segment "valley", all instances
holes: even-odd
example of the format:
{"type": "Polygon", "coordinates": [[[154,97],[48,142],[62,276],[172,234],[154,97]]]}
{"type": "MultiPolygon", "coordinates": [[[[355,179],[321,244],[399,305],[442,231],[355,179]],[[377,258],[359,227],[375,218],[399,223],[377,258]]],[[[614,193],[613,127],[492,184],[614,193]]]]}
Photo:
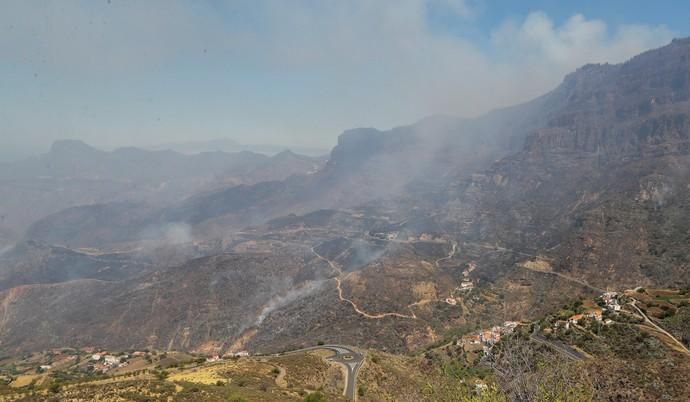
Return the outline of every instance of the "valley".
{"type": "Polygon", "coordinates": [[[690,369],[690,41],[687,37],[616,64],[588,64],[567,75],[556,88],[530,101],[470,118],[434,116],[388,130],[360,128],[343,131],[327,159],[285,152],[270,156],[245,151],[188,153],[132,148],[103,151],[76,140],[57,141],[47,154],[3,165],[0,180],[0,397],[1,401],[87,400],[97,392],[105,400],[216,401],[220,400],[355,401],[573,401],[681,400],[690,393],[686,379],[690,369]]]}

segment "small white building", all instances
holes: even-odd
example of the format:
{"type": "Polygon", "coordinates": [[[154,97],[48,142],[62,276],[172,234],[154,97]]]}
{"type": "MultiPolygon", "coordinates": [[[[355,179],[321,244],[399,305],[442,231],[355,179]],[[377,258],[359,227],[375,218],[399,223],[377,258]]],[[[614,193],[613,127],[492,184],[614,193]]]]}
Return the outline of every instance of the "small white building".
{"type": "Polygon", "coordinates": [[[104,358],[104,363],[107,365],[111,366],[118,365],[120,361],[119,357],[111,355],[106,355],[104,358]]]}

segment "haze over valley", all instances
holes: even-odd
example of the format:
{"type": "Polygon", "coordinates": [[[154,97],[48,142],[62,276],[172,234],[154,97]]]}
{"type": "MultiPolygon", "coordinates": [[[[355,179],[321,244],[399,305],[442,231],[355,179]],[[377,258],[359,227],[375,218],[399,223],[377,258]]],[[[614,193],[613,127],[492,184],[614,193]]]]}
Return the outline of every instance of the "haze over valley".
{"type": "Polygon", "coordinates": [[[8,76],[21,76],[24,67],[37,70],[23,95],[8,83],[17,98],[0,143],[11,153],[0,164],[0,400],[417,401],[573,401],[687,400],[690,368],[690,44],[667,3],[644,16],[638,3],[616,21],[614,5],[588,6],[594,17],[565,5],[541,11],[520,9],[507,17],[491,2],[437,1],[322,3],[297,2],[292,8],[270,1],[251,6],[230,2],[170,3],[170,8],[114,0],[101,5],[9,2],[10,15],[32,15],[53,24],[43,28],[0,17],[10,38],[27,31],[26,51],[0,39],[8,76]],[[116,40],[110,25],[132,16],[132,30],[116,40]],[[358,127],[358,122],[375,122],[386,128],[358,127]],[[36,119],[26,118],[29,104],[36,106],[36,119]],[[103,100],[87,96],[100,87],[103,100]],[[111,52],[97,47],[112,40],[111,52]],[[371,66],[379,61],[389,74],[371,66]],[[84,61],[85,54],[106,59],[84,61]]]}

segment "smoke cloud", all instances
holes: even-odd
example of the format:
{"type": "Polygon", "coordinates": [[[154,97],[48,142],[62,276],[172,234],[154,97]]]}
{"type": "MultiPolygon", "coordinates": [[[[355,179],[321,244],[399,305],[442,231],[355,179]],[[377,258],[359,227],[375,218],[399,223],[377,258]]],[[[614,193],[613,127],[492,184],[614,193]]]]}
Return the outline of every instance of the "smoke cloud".
{"type": "Polygon", "coordinates": [[[326,281],[324,280],[317,281],[308,281],[298,287],[290,289],[287,293],[272,297],[263,308],[254,323],[254,326],[260,326],[261,324],[270,313],[293,302],[310,295],[314,293],[321,288],[326,281]]]}

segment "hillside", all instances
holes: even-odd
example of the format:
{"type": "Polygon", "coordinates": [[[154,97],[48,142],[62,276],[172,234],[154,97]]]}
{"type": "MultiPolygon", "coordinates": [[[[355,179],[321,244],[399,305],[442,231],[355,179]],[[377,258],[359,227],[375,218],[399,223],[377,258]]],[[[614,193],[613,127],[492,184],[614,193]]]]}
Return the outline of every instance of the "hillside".
{"type": "Polygon", "coordinates": [[[245,352],[222,355],[132,349],[125,351],[97,348],[61,348],[0,359],[0,375],[9,384],[0,384],[0,397],[12,401],[57,400],[90,400],[96,392],[103,401],[151,399],[156,400],[189,401],[247,400],[256,401],[309,401],[318,396],[329,401],[352,400],[448,401],[567,400],[590,401],[633,400],[643,401],[682,400],[688,391],[686,377],[690,371],[687,357],[690,352],[674,343],[673,339],[644,319],[660,303],[680,310],[667,316],[672,318],[688,305],[688,290],[650,289],[617,294],[609,293],[598,299],[577,299],[560,308],[552,307],[549,313],[532,322],[507,322],[499,326],[460,331],[414,355],[405,356],[341,345],[316,345],[305,349],[275,354],[249,355],[245,352]],[[358,362],[357,371],[343,370],[348,361],[358,362]]]}

